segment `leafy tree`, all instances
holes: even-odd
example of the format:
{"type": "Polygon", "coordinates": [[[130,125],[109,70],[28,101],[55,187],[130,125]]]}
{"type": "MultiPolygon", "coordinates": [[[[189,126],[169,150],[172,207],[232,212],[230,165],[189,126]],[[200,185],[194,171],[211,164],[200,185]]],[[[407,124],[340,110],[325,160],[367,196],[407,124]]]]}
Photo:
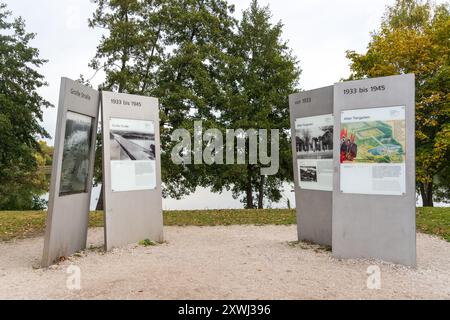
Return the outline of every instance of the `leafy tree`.
{"type": "Polygon", "coordinates": [[[433,182],[434,182],[435,191],[434,192],[434,199],[435,201],[449,204],[450,202],[450,166],[448,166],[442,170],[435,178],[433,182]]]}
{"type": "Polygon", "coordinates": [[[39,168],[45,168],[47,171],[52,165],[54,148],[53,146],[49,146],[45,141],[41,140],[42,141],[39,141],[40,152],[36,153],[35,156],[36,157],[39,168]]]}
{"type": "Polygon", "coordinates": [[[40,123],[43,115],[42,108],[52,106],[49,102],[42,98],[37,92],[38,88],[47,85],[42,75],[37,71],[46,61],[39,58],[39,51],[29,45],[35,34],[26,32],[24,20],[20,18],[10,19],[11,13],[6,10],[6,5],[0,3],[0,142],[0,175],[1,179],[0,188],[0,210],[14,210],[41,209],[38,198],[44,187],[40,182],[38,171],[38,159],[36,155],[42,153],[41,147],[38,142],[39,137],[49,137],[47,133],[40,123]]]}
{"type": "Polygon", "coordinates": [[[39,146],[40,150],[34,154],[35,156],[38,167],[33,178],[33,184],[29,189],[31,192],[26,196],[21,198],[27,200],[26,205],[23,206],[22,209],[38,210],[43,210],[47,208],[48,202],[41,197],[48,192],[50,184],[51,173],[53,158],[54,147],[50,146],[44,141],[39,141],[39,146]]]}
{"type": "MultiPolygon", "coordinates": [[[[96,70],[104,69],[107,78],[102,88],[119,92],[160,97],[161,112],[162,176],[164,184],[163,194],[178,197],[193,191],[200,184],[202,167],[192,165],[188,167],[174,165],[169,158],[173,143],[169,137],[174,128],[192,127],[193,114],[201,115],[206,119],[210,113],[209,109],[214,99],[214,81],[222,53],[221,49],[231,31],[233,20],[231,16],[232,9],[223,0],[185,0],[181,1],[159,0],[95,0],[98,6],[93,18],[89,22],[90,26],[106,29],[109,33],[102,37],[95,56],[90,65],[96,70]]],[[[96,173],[97,182],[101,180],[101,166],[97,160],[96,173]]]]}
{"type": "Polygon", "coordinates": [[[103,69],[106,74],[106,80],[101,89],[134,94],[143,93],[154,80],[152,73],[164,56],[162,37],[167,16],[167,5],[168,1],[160,0],[93,0],[99,5],[89,23],[90,28],[101,28],[108,31],[107,35],[102,36],[97,52],[89,65],[96,70],[103,69]]]}
{"type": "MultiPolygon", "coordinates": [[[[90,28],[101,28],[107,30],[107,34],[102,36],[95,56],[90,63],[90,67],[98,71],[103,69],[106,75],[106,81],[98,88],[121,93],[142,94],[153,80],[150,73],[156,69],[163,53],[161,36],[164,18],[164,11],[165,1],[115,0],[95,0],[98,6],[89,23],[90,28]]],[[[101,155],[102,143],[101,134],[97,136],[94,180],[96,184],[102,182],[102,172],[101,155]]],[[[97,206],[97,210],[103,210],[103,186],[97,206]]],[[[81,81],[89,85],[89,81],[85,81],[81,76],[81,81]]]]}
{"type": "Polygon", "coordinates": [[[387,8],[386,14],[383,18],[380,29],[372,34],[372,39],[365,54],[359,54],[353,51],[348,51],[347,56],[351,61],[351,79],[358,79],[366,77],[375,77],[411,73],[416,74],[416,147],[417,187],[422,197],[424,206],[433,206],[433,194],[438,180],[440,190],[449,190],[449,180],[435,179],[448,171],[450,156],[450,66],[450,11],[448,3],[436,6],[429,1],[424,2],[416,0],[397,0],[393,6],[387,8]]]}
{"type": "MultiPolygon", "coordinates": [[[[282,24],[270,25],[270,12],[268,8],[260,8],[255,0],[238,27],[231,15],[235,9],[222,0],[145,1],[141,0],[97,0],[98,8],[90,22],[90,27],[100,27],[108,30],[108,35],[103,37],[91,65],[95,70],[104,69],[108,77],[103,87],[111,90],[160,97],[163,191],[165,196],[179,197],[194,191],[197,186],[210,186],[216,193],[232,187],[235,198],[246,192],[245,200],[247,208],[262,207],[264,197],[277,202],[281,197],[280,191],[282,182],[291,179],[291,160],[288,136],[289,128],[287,95],[294,90],[299,74],[295,59],[281,39],[282,24]],[[204,128],[234,129],[243,128],[272,129],[277,128],[281,130],[281,155],[280,172],[275,176],[264,177],[260,175],[261,165],[221,166],[196,165],[192,164],[176,165],[171,162],[170,153],[175,143],[170,140],[173,129],[185,128],[193,132],[193,120],[201,120],[204,128]],[[259,194],[256,202],[254,193],[259,194]]],[[[96,176],[100,177],[101,169],[97,165],[96,176]]]]}
{"type": "Polygon", "coordinates": [[[230,52],[222,81],[222,85],[217,92],[222,92],[223,96],[218,109],[220,116],[217,120],[222,128],[233,129],[265,129],[270,133],[271,129],[280,129],[280,167],[277,175],[265,176],[261,174],[262,164],[250,164],[249,157],[249,147],[246,148],[246,165],[218,166],[211,174],[209,183],[214,191],[220,191],[224,189],[231,189],[235,198],[244,194],[243,201],[246,208],[263,208],[264,199],[275,202],[279,201],[281,197],[282,182],[292,180],[292,168],[291,147],[289,137],[289,122],[288,95],[296,89],[300,72],[296,59],[292,54],[286,42],[282,40],[282,26],[281,22],[274,25],[270,23],[271,15],[269,7],[260,7],[257,1],[253,0],[249,8],[244,12],[231,45],[230,52]]]}
{"type": "Polygon", "coordinates": [[[228,55],[226,51],[232,39],[232,32],[235,22],[231,15],[235,8],[228,5],[226,1],[220,0],[184,0],[170,3],[170,16],[165,43],[171,48],[161,66],[158,73],[158,79],[155,89],[149,92],[160,98],[161,106],[161,120],[162,170],[162,177],[165,188],[164,195],[177,198],[195,191],[196,187],[205,184],[209,169],[207,165],[196,165],[192,164],[176,165],[171,161],[170,154],[175,142],[171,142],[171,134],[174,129],[184,128],[193,132],[193,120],[202,120],[204,129],[217,126],[216,115],[217,106],[221,102],[218,94],[220,90],[219,79],[226,66],[224,61],[228,55]]]}

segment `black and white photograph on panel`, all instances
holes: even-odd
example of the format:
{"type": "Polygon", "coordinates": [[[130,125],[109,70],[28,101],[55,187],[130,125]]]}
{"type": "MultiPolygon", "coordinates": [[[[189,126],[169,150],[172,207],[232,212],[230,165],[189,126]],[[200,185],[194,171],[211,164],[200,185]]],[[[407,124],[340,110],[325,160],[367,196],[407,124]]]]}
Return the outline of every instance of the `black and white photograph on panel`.
{"type": "Polygon", "coordinates": [[[89,178],[90,159],[92,132],[94,123],[92,117],[69,111],[66,117],[66,123],[64,139],[63,153],[59,194],[62,196],[87,192],[89,184],[88,178],[89,178]]]}
{"type": "Polygon", "coordinates": [[[333,121],[331,116],[319,116],[317,117],[310,117],[297,119],[296,126],[296,149],[298,157],[304,159],[333,159],[333,121]]]}
{"type": "Polygon", "coordinates": [[[111,171],[111,184],[113,192],[135,191],[140,190],[147,190],[156,188],[155,163],[155,129],[153,121],[126,119],[110,118],[110,149],[111,171]]]}
{"type": "Polygon", "coordinates": [[[298,183],[300,188],[309,190],[332,191],[333,177],[333,142],[334,116],[330,114],[325,115],[300,118],[296,119],[295,124],[296,135],[295,138],[295,144],[297,156],[297,167],[299,175],[298,183]]]}
{"type": "Polygon", "coordinates": [[[317,182],[317,167],[315,166],[301,166],[300,169],[300,180],[303,182],[317,182]]]}

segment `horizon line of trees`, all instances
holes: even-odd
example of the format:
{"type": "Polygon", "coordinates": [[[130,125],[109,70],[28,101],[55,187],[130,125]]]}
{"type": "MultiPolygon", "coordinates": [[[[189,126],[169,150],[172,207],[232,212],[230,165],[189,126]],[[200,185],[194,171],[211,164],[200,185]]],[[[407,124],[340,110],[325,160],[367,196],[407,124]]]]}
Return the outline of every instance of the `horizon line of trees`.
{"type": "MultiPolygon", "coordinates": [[[[298,61],[282,36],[283,26],[281,22],[273,24],[270,9],[259,5],[257,0],[253,0],[239,20],[235,18],[234,9],[226,0],[93,0],[97,7],[88,23],[91,28],[100,28],[106,31],[101,38],[95,55],[88,65],[96,72],[103,69],[107,78],[98,89],[159,97],[160,101],[163,193],[165,197],[179,198],[192,192],[199,186],[210,188],[214,192],[231,190],[235,198],[242,198],[245,208],[263,208],[266,201],[277,202],[282,198],[281,189],[282,183],[293,181],[288,100],[288,95],[297,90],[301,71],[298,61]],[[171,141],[171,132],[178,127],[193,131],[193,121],[202,120],[204,129],[280,129],[280,172],[274,176],[260,175],[261,165],[175,165],[170,161],[170,152],[177,141],[171,141]]],[[[433,201],[449,201],[450,197],[450,59],[450,13],[449,3],[434,5],[431,1],[409,0],[396,0],[393,6],[387,7],[379,29],[371,34],[371,40],[364,54],[347,51],[351,72],[349,80],[409,73],[416,73],[416,110],[417,190],[422,197],[424,206],[433,206],[433,201]]],[[[48,84],[38,70],[47,61],[39,58],[39,51],[29,44],[36,34],[26,32],[23,18],[10,19],[11,13],[0,2],[0,138],[3,143],[0,148],[0,210],[22,210],[42,208],[39,196],[48,189],[48,180],[38,168],[51,160],[51,150],[39,140],[50,137],[41,125],[43,109],[53,106],[35,91],[48,84]]],[[[100,152],[96,153],[95,184],[102,180],[100,152]]],[[[90,85],[81,74],[79,81],[90,85]]],[[[97,150],[101,149],[101,140],[99,136],[97,150]]],[[[98,207],[103,208],[101,198],[98,207]]]]}
{"type": "MultiPolygon", "coordinates": [[[[262,7],[254,0],[238,21],[234,16],[234,7],[224,0],[188,0],[182,1],[160,0],[155,1],[137,0],[95,0],[97,9],[89,21],[89,26],[108,31],[101,39],[95,56],[89,64],[95,71],[102,69],[106,75],[106,80],[99,88],[111,91],[154,96],[160,98],[160,104],[163,195],[178,198],[191,193],[199,186],[210,188],[213,192],[232,191],[233,197],[242,199],[245,208],[263,208],[265,200],[277,202],[282,198],[282,183],[293,179],[289,135],[288,95],[297,89],[299,76],[301,72],[296,58],[282,37],[282,22],[272,24],[269,7],[262,7]],[[261,164],[250,164],[246,147],[246,164],[229,166],[217,165],[173,164],[171,160],[171,150],[179,141],[171,141],[171,134],[174,129],[184,128],[193,134],[193,122],[202,120],[204,130],[215,128],[224,132],[228,129],[280,129],[280,171],[274,176],[261,176],[261,164]]],[[[97,160],[95,180],[101,182],[101,162],[97,160]]],[[[96,209],[102,209],[102,198],[96,209]]],[[[102,146],[98,140],[97,151],[102,146]]]]}

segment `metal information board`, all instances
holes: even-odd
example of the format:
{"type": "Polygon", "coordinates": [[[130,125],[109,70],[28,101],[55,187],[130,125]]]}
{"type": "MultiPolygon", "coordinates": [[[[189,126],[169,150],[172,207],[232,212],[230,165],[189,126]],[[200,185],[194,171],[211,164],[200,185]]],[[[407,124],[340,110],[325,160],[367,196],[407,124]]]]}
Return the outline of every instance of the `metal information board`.
{"type": "Polygon", "coordinates": [[[49,196],[49,200],[42,266],[49,266],[58,258],[70,255],[86,247],[89,209],[91,194],[99,107],[99,95],[97,91],[66,78],[62,78],[60,92],[55,139],[55,146],[49,196]]]}
{"type": "Polygon", "coordinates": [[[148,239],[159,242],[163,241],[162,194],[161,185],[160,141],[159,130],[159,109],[158,100],[154,98],[133,95],[108,92],[102,92],[102,125],[103,147],[103,172],[105,215],[105,245],[107,250],[143,240],[148,239]]]}
{"type": "Polygon", "coordinates": [[[414,74],[388,77],[345,82],[336,84],[334,91],[334,110],[335,122],[334,151],[335,166],[332,227],[334,256],[341,258],[360,258],[379,259],[411,266],[416,266],[415,189],[415,83],[414,74]]]}
{"type": "Polygon", "coordinates": [[[299,240],[305,240],[324,245],[331,245],[332,239],[332,200],[333,178],[333,127],[334,123],[333,106],[333,86],[315,90],[297,93],[290,96],[290,109],[293,162],[298,233],[299,240]]]}

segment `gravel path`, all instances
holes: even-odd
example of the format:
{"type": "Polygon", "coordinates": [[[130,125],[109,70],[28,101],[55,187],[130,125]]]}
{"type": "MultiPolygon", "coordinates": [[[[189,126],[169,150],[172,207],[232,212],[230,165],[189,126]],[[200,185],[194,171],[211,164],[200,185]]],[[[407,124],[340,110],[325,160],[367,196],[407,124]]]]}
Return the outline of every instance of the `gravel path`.
{"type": "MultiPolygon", "coordinates": [[[[42,252],[43,238],[38,238],[0,244],[0,299],[7,299],[311,299],[426,299],[431,298],[450,299],[450,243],[428,235],[418,234],[418,269],[413,269],[374,261],[352,260],[338,260],[331,257],[331,253],[306,244],[292,244],[296,239],[296,226],[233,226],[229,227],[165,227],[166,244],[151,247],[131,246],[105,254],[99,249],[92,248],[49,269],[36,269],[42,252]],[[81,268],[81,291],[71,291],[66,288],[67,268],[71,263],[81,268]],[[366,283],[368,266],[376,264],[381,268],[381,290],[368,290],[366,283]]],[[[94,247],[102,246],[103,229],[91,229],[88,243],[94,247]]]]}

